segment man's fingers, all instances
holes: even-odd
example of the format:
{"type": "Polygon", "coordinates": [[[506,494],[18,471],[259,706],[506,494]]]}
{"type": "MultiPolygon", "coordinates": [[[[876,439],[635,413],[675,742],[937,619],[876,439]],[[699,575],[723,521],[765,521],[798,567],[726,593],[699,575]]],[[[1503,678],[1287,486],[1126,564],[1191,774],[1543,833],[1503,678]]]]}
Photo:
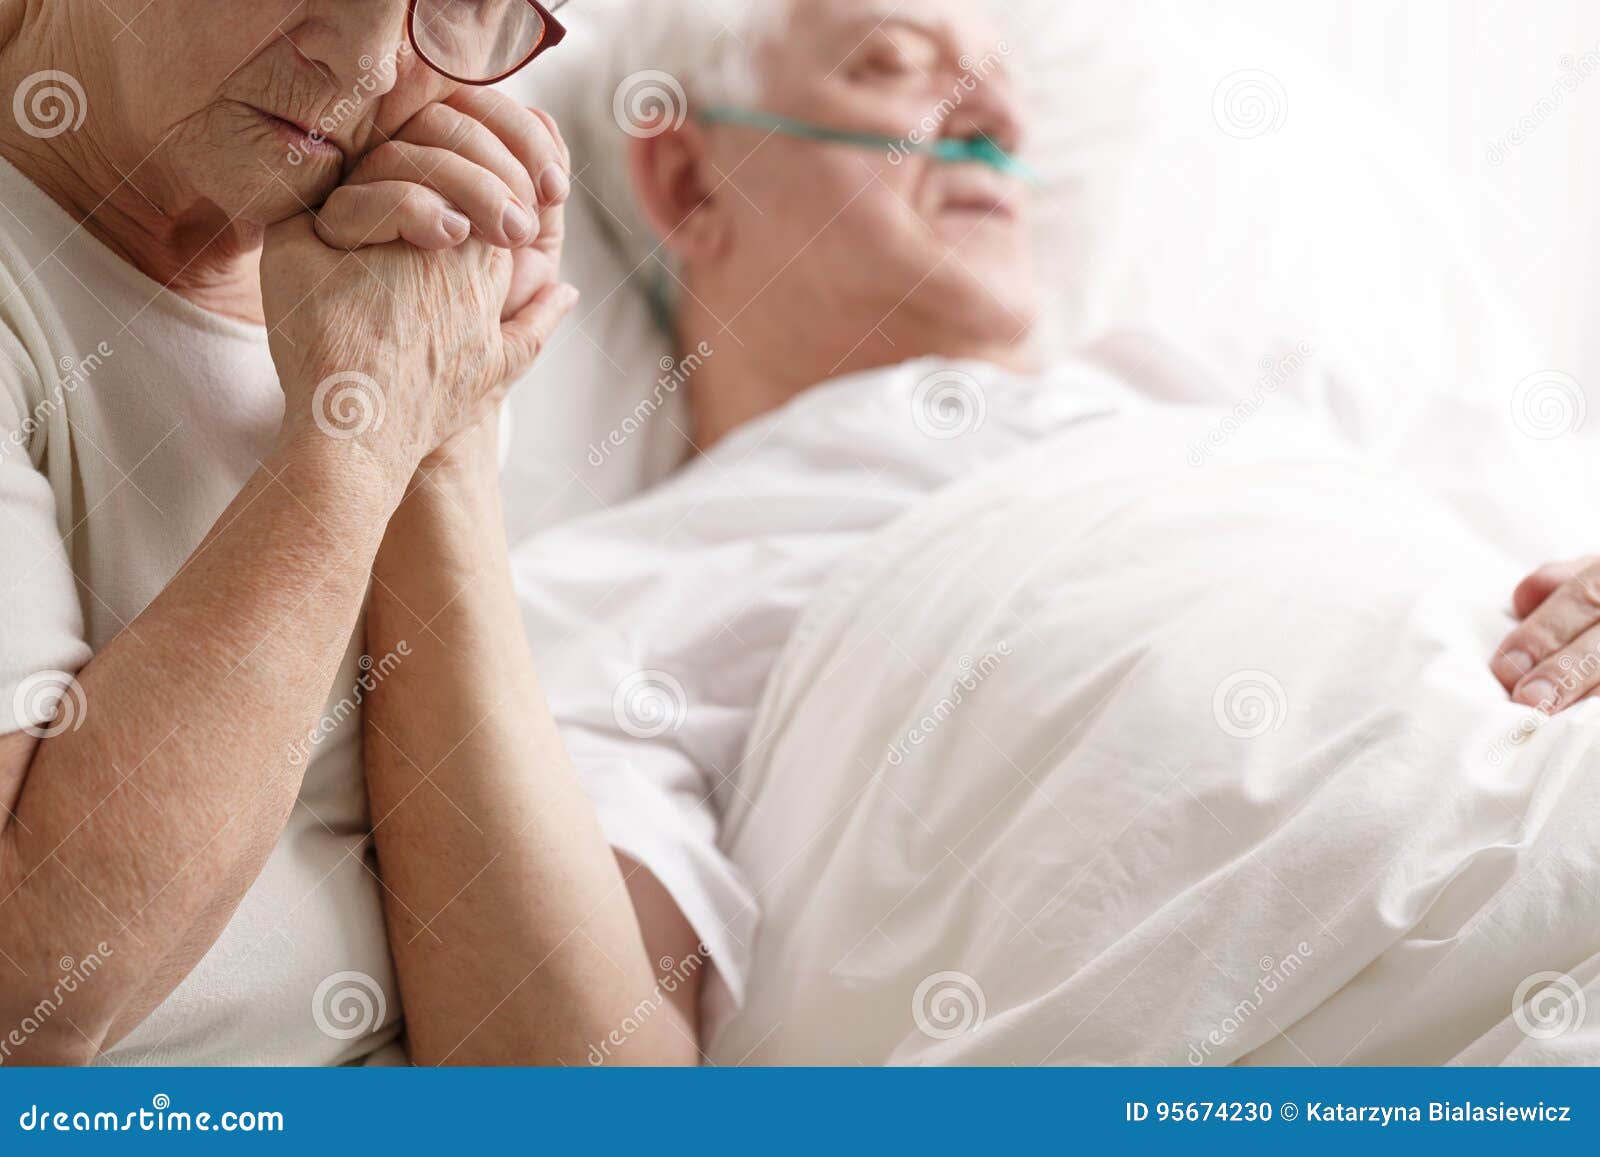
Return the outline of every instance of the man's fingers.
{"type": "Polygon", "coordinates": [[[403,240],[423,249],[449,249],[463,242],[470,233],[470,222],[438,193],[412,182],[385,181],[368,184],[341,186],[332,193],[316,216],[316,232],[323,242],[333,248],[351,250],[403,240]]]}
{"type": "Polygon", "coordinates": [[[1526,618],[1562,585],[1600,561],[1600,557],[1591,556],[1584,558],[1549,564],[1532,573],[1519,584],[1513,596],[1513,609],[1519,619],[1526,618]]]}
{"type": "Polygon", "coordinates": [[[1518,683],[1511,697],[1520,704],[1554,714],[1575,704],[1600,686],[1600,626],[1586,632],[1539,664],[1518,683]]]}
{"type": "Polygon", "coordinates": [[[579,300],[579,291],[567,283],[554,283],[544,287],[517,313],[502,325],[509,378],[515,379],[525,372],[543,352],[555,330],[579,300]]]}
{"type": "Polygon", "coordinates": [[[1505,687],[1519,689],[1528,679],[1530,672],[1553,657],[1600,622],[1600,568],[1590,567],[1581,570],[1546,597],[1502,643],[1491,663],[1491,668],[1505,687]]]}
{"type": "Polygon", "coordinates": [[[537,235],[538,219],[530,214],[511,187],[491,170],[446,149],[393,139],[377,147],[363,159],[346,183],[355,185],[388,181],[407,181],[436,191],[468,218],[479,236],[498,247],[515,249],[531,244],[537,235]]]}
{"type": "Polygon", "coordinates": [[[509,251],[510,272],[502,305],[501,323],[509,321],[524,309],[541,289],[559,279],[559,267],[536,248],[509,251]]]}

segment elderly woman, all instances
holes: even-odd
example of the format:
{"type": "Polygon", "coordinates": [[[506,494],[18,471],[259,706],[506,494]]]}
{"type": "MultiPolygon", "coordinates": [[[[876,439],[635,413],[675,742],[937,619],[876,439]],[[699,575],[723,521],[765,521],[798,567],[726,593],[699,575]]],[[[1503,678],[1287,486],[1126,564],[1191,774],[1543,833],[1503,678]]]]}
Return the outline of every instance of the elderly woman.
{"type": "MultiPolygon", "coordinates": [[[[652,960],[693,950],[686,927],[646,872],[626,882],[562,753],[517,622],[498,510],[496,404],[577,299],[558,279],[567,162],[555,124],[478,85],[512,73],[561,37],[553,17],[527,0],[461,6],[447,0],[105,0],[95,3],[0,0],[0,88],[14,113],[0,129],[0,692],[0,1061],[321,1064],[410,1057],[418,1063],[538,1062],[581,1057],[654,988],[652,960]]],[[[654,1062],[694,1059],[694,1026],[672,1006],[609,1055],[654,1062]]]]}

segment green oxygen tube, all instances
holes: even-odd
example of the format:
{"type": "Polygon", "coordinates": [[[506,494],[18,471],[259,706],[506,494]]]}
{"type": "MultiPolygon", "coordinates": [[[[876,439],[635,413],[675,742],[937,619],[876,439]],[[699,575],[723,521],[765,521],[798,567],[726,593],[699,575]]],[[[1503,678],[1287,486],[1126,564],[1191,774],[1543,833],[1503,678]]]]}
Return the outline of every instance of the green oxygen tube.
{"type": "MultiPolygon", "coordinates": [[[[1040,182],[1035,171],[987,137],[916,142],[908,138],[842,130],[751,109],[729,106],[714,106],[697,110],[695,118],[703,123],[737,125],[799,138],[884,152],[892,163],[899,163],[905,156],[922,155],[947,163],[975,163],[985,165],[1033,184],[1040,182]]],[[[669,277],[658,258],[656,273],[651,278],[647,293],[656,321],[669,331],[673,314],[669,277]]]]}
{"type": "Polygon", "coordinates": [[[715,106],[698,110],[696,116],[702,123],[739,125],[798,138],[886,152],[893,164],[911,155],[928,156],[945,163],[979,163],[1032,183],[1038,180],[1035,171],[987,137],[914,141],[909,138],[843,130],[751,109],[727,106],[715,106]]]}

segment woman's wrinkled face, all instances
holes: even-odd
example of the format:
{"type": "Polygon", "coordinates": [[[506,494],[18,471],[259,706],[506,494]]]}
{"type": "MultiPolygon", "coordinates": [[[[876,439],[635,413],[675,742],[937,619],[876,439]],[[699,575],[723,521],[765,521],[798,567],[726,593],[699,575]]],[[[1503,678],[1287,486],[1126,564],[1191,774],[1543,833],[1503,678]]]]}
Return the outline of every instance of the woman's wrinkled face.
{"type": "Polygon", "coordinates": [[[170,213],[200,201],[214,204],[230,218],[265,226],[320,204],[357,157],[405,122],[421,106],[448,94],[455,87],[414,57],[405,34],[405,0],[100,0],[82,7],[96,26],[97,59],[84,67],[110,80],[87,84],[90,105],[106,128],[100,148],[114,150],[114,161],[130,182],[170,213]]]}
{"type": "MultiPolygon", "coordinates": [[[[813,319],[819,302],[835,304],[834,314],[888,327],[898,324],[932,330],[956,327],[1011,341],[1026,335],[1036,310],[1028,228],[1029,188],[1024,180],[981,163],[937,161],[912,150],[833,148],[774,134],[747,153],[725,158],[724,172],[741,193],[721,200],[737,216],[736,235],[759,240],[742,248],[751,285],[788,285],[813,319]]],[[[985,138],[1013,153],[1022,145],[1023,117],[1011,80],[1011,49],[966,0],[791,0],[788,22],[762,61],[763,108],[796,119],[893,138],[911,145],[947,138],[985,138]]]]}

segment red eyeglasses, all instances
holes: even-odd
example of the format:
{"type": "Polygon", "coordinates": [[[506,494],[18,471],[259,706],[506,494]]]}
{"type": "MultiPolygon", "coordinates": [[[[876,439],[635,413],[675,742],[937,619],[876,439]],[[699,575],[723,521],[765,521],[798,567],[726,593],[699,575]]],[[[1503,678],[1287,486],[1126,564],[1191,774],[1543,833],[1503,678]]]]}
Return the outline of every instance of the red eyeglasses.
{"type": "Polygon", "coordinates": [[[548,7],[533,0],[409,0],[408,35],[416,54],[433,70],[457,82],[470,85],[488,85],[506,79],[561,42],[567,30],[551,13],[567,1],[557,0],[548,7]]]}

